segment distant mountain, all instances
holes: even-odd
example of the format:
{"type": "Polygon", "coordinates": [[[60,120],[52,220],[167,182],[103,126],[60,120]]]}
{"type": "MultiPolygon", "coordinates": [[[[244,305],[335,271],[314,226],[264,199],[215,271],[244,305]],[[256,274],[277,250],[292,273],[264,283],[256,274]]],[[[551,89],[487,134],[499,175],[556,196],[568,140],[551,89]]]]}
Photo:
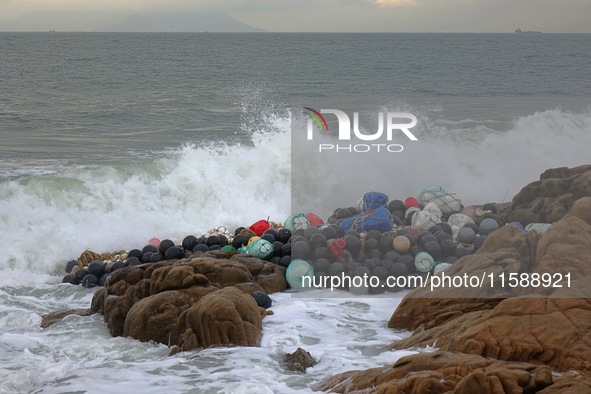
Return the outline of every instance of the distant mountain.
{"type": "Polygon", "coordinates": [[[107,31],[116,32],[253,32],[263,31],[240,22],[222,13],[214,12],[195,12],[151,14],[134,14],[118,12],[48,11],[33,11],[11,20],[0,21],[0,31],[83,31],[87,32],[94,31],[103,32],[107,31]]]}

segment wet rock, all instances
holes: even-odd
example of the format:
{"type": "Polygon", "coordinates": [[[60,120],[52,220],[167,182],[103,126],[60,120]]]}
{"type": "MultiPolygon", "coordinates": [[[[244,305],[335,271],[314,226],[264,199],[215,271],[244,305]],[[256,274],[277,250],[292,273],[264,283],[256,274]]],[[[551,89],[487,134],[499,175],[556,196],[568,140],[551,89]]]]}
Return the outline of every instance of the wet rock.
{"type": "Polygon", "coordinates": [[[257,346],[261,333],[262,319],[266,314],[265,309],[259,307],[250,293],[254,291],[264,291],[268,293],[286,290],[285,268],[253,257],[228,251],[198,252],[185,259],[174,261],[164,261],[124,268],[112,273],[104,288],[95,293],[91,307],[92,312],[102,313],[112,336],[129,336],[142,341],[153,341],[186,350],[214,346],[240,345],[245,346],[257,346]]]}
{"type": "MultiPolygon", "coordinates": [[[[398,393],[402,394],[443,393],[471,394],[478,393],[514,393],[537,392],[551,388],[554,382],[551,369],[547,366],[524,363],[514,363],[484,358],[480,356],[438,351],[438,352],[419,354],[403,357],[391,367],[370,369],[365,371],[352,371],[334,376],[314,386],[314,390],[342,393],[398,393]]],[[[587,379],[582,382],[571,379],[570,385],[580,384],[590,386],[591,380],[587,379]]]]}
{"type": "Polygon", "coordinates": [[[68,316],[74,315],[81,316],[90,316],[93,312],[89,309],[71,309],[69,310],[65,310],[54,312],[49,313],[43,316],[41,324],[40,323],[41,328],[47,328],[54,324],[58,323],[68,316]]]}
{"type": "Polygon", "coordinates": [[[284,366],[286,370],[305,373],[308,367],[312,367],[317,364],[316,360],[312,357],[310,353],[303,349],[298,347],[298,349],[293,353],[289,354],[285,354],[283,358],[284,366]]]}
{"type": "Polygon", "coordinates": [[[576,200],[583,197],[591,196],[591,164],[572,168],[559,168],[547,170],[540,176],[540,180],[531,183],[524,187],[512,200],[508,221],[520,222],[525,226],[531,223],[553,223],[561,219],[570,209],[576,200]]]}

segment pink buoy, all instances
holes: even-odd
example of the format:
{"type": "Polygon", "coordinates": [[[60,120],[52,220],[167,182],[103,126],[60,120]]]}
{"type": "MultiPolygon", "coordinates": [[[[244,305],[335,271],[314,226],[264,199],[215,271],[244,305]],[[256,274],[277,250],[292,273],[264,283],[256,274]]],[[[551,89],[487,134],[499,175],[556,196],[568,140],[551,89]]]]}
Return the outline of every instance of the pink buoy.
{"type": "Polygon", "coordinates": [[[154,246],[157,247],[159,246],[161,241],[157,238],[152,238],[148,241],[149,243],[150,244],[154,246]]]}

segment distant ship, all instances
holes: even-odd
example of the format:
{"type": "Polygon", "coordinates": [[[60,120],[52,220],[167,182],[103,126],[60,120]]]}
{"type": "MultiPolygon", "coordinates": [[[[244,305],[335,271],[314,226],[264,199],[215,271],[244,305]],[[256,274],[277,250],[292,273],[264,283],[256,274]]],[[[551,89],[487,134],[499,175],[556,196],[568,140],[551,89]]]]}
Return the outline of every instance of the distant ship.
{"type": "Polygon", "coordinates": [[[532,34],[530,33],[540,34],[543,32],[541,31],[524,31],[520,28],[517,28],[515,31],[515,33],[523,33],[532,34]]]}

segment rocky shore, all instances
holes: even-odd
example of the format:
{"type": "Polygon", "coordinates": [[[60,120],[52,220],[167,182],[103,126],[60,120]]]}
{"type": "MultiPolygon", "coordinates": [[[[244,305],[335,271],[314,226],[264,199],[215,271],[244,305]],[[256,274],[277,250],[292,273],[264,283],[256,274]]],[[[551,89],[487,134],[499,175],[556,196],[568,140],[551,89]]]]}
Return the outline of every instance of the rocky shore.
{"type": "Polygon", "coordinates": [[[508,219],[526,222],[548,221],[554,223],[539,240],[535,232],[525,233],[512,226],[505,226],[490,236],[476,254],[464,257],[446,271],[448,275],[479,274],[484,270],[499,272],[572,274],[572,283],[561,282],[562,287],[542,288],[519,288],[517,296],[509,298],[501,291],[486,298],[457,298],[454,289],[437,289],[434,294],[427,294],[428,290],[416,289],[409,293],[390,318],[389,327],[414,331],[410,337],[389,345],[393,349],[436,347],[439,351],[404,357],[390,367],[344,373],[328,379],[316,386],[317,390],[345,393],[475,393],[591,393],[591,303],[588,290],[591,274],[591,165],[572,169],[561,168],[546,171],[539,180],[528,185],[513,200],[508,219]]]}
{"type": "Polygon", "coordinates": [[[167,245],[109,254],[88,254],[68,264],[70,271],[63,281],[74,284],[103,285],[95,294],[90,309],[58,312],[44,316],[42,327],[48,327],[69,314],[102,314],[112,336],[128,336],[143,341],[153,341],[171,346],[171,353],[215,346],[259,346],[263,318],[271,312],[269,294],[297,288],[303,272],[320,277],[341,275],[353,278],[369,274],[381,279],[375,285],[345,288],[356,294],[375,294],[387,291],[401,291],[401,287],[384,285],[386,276],[418,275],[425,278],[435,275],[483,277],[516,274],[559,275],[550,287],[521,282],[515,287],[490,286],[484,290],[418,287],[408,294],[390,318],[388,327],[413,331],[412,336],[387,346],[392,349],[437,349],[402,358],[391,367],[349,372],[329,378],[315,386],[315,390],[345,393],[475,393],[505,393],[539,392],[591,393],[591,165],[546,170],[537,181],[525,186],[509,204],[488,204],[464,208],[459,198],[436,188],[425,189],[417,199],[384,201],[381,193],[368,193],[357,207],[337,209],[326,222],[313,215],[293,215],[281,229],[259,223],[231,234],[190,239],[187,245],[167,245]]]}

